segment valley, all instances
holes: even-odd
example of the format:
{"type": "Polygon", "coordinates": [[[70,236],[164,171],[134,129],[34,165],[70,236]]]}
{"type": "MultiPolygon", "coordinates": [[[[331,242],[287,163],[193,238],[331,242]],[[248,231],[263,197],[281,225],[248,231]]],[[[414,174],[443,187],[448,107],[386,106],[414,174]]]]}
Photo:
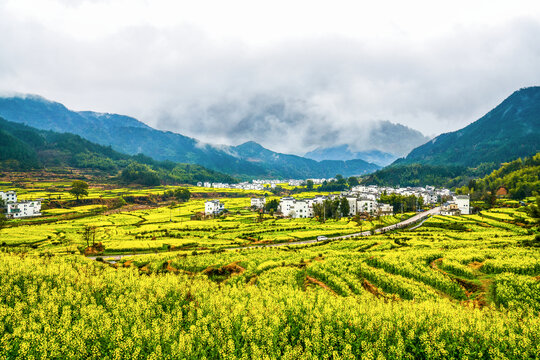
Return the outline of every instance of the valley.
{"type": "MultiPolygon", "coordinates": [[[[63,178],[36,182],[20,179],[16,182],[3,180],[0,190],[17,190],[20,199],[46,198],[42,217],[7,221],[0,232],[0,257],[3,354],[9,356],[48,357],[65,356],[99,358],[113,350],[118,357],[217,358],[263,357],[323,357],[329,346],[345,358],[373,356],[395,358],[411,357],[450,358],[466,352],[475,358],[500,352],[515,357],[533,357],[538,353],[540,282],[540,256],[536,221],[518,201],[500,199],[494,207],[474,215],[450,216],[435,215],[416,226],[379,233],[375,229],[394,224],[414,214],[408,213],[359,221],[345,217],[338,220],[293,219],[254,212],[250,207],[250,197],[263,195],[264,191],[188,187],[192,198],[183,202],[164,198],[170,186],[138,188],[91,183],[87,197],[78,201],[68,193],[72,181],[63,178]],[[229,211],[217,217],[203,216],[205,200],[218,196],[229,211]],[[323,234],[328,240],[306,242],[323,234]],[[364,236],[339,237],[365,231],[364,236]]],[[[307,197],[319,194],[316,189],[301,194],[307,197]]]]}

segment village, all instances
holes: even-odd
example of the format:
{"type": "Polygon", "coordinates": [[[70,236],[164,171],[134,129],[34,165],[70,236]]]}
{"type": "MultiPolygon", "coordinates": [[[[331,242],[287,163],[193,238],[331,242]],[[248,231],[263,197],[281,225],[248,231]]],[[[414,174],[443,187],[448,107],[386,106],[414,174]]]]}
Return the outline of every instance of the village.
{"type": "MultiPolygon", "coordinates": [[[[371,216],[380,216],[391,215],[400,210],[391,205],[379,201],[382,195],[396,194],[403,196],[414,196],[422,201],[423,206],[434,207],[440,204],[440,215],[470,215],[470,198],[466,195],[453,195],[449,189],[436,189],[434,186],[398,188],[371,186],[356,186],[339,194],[319,195],[309,198],[298,199],[288,196],[280,198],[277,212],[283,216],[293,218],[311,218],[315,216],[316,206],[323,206],[327,200],[345,199],[348,204],[346,216],[353,216],[363,214],[367,214],[371,216]]],[[[210,200],[205,202],[205,215],[218,215],[226,210],[224,203],[219,200],[210,200]]],[[[254,210],[264,210],[266,203],[266,197],[252,197],[250,207],[254,210]]],[[[421,207],[417,207],[414,211],[421,211],[421,207]]]]}
{"type": "MultiPolygon", "coordinates": [[[[275,213],[285,217],[296,218],[311,218],[316,216],[316,210],[317,206],[325,207],[326,201],[346,201],[348,205],[343,216],[352,216],[364,214],[371,216],[380,216],[391,215],[404,209],[381,202],[381,196],[393,194],[401,196],[413,196],[421,200],[421,206],[416,207],[414,211],[421,211],[422,206],[433,207],[440,204],[440,215],[470,215],[469,195],[455,195],[448,189],[437,189],[433,186],[397,188],[359,185],[338,194],[318,195],[307,198],[296,198],[289,196],[281,197],[275,213]]],[[[1,205],[5,210],[5,214],[8,219],[13,219],[40,216],[41,212],[42,199],[18,201],[16,192],[12,191],[0,192],[1,205]]],[[[247,190],[254,190],[267,189],[278,184],[283,184],[283,180],[255,180],[250,183],[230,184],[211,184],[205,183],[200,185],[214,187],[225,186],[247,190]]],[[[216,216],[226,211],[224,203],[218,199],[213,199],[205,202],[204,215],[209,216],[216,216]]],[[[265,209],[267,197],[251,197],[251,208],[258,211],[265,209]]],[[[290,180],[286,183],[295,186],[306,184],[304,180],[290,180]]],[[[320,184],[327,179],[313,179],[313,183],[320,184]]]]}

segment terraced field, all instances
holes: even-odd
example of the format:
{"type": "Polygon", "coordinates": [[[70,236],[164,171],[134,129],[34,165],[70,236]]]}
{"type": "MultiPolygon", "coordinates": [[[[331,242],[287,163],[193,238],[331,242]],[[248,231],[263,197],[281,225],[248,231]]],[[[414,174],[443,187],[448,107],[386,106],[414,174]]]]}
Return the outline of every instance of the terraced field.
{"type": "MultiPolygon", "coordinates": [[[[320,224],[310,219],[276,219],[268,216],[261,222],[248,210],[249,198],[223,198],[230,215],[221,219],[191,220],[189,216],[203,208],[203,200],[197,199],[175,206],[106,213],[42,224],[9,227],[1,231],[0,278],[0,339],[4,358],[54,357],[87,358],[282,358],[405,359],[428,358],[533,359],[540,355],[540,248],[533,245],[538,226],[520,208],[499,208],[476,215],[453,217],[433,216],[418,228],[352,239],[310,244],[226,251],[225,246],[287,241],[358,231],[359,225],[347,219],[320,224]],[[105,245],[104,261],[93,261],[77,254],[82,241],[80,231],[87,223],[97,228],[96,238],[105,245]],[[109,262],[108,254],[130,251],[159,253],[133,256],[109,262]]],[[[376,224],[363,222],[364,230],[376,224]]],[[[74,212],[92,211],[74,208],[74,212]]],[[[399,221],[393,217],[381,221],[399,221]]]]}

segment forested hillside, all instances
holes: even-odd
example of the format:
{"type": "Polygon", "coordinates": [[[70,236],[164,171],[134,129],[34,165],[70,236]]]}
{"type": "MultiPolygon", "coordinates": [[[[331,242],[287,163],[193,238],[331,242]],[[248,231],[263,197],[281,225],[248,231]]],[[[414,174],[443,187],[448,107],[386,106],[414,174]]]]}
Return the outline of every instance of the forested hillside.
{"type": "Polygon", "coordinates": [[[487,193],[496,194],[500,188],[504,188],[500,194],[505,194],[514,199],[522,199],[534,195],[535,192],[540,192],[540,152],[535,155],[524,159],[519,158],[511,162],[505,164],[485,177],[478,179],[469,181],[469,183],[458,190],[459,192],[473,194],[473,197],[477,197],[481,194],[487,193]]]}
{"type": "Polygon", "coordinates": [[[396,160],[395,164],[407,164],[416,163],[436,165],[452,165],[470,167],[475,167],[484,163],[493,163],[500,164],[521,157],[535,155],[540,149],[540,87],[529,87],[515,92],[483,117],[460,130],[440,135],[423,145],[411,151],[405,159],[396,160]]]}
{"type": "Polygon", "coordinates": [[[22,171],[36,169],[62,168],[69,167],[96,171],[111,176],[117,176],[118,180],[129,183],[137,183],[145,185],[156,185],[161,182],[176,183],[193,183],[199,181],[223,181],[232,182],[236,180],[228,175],[207,169],[199,165],[181,164],[168,161],[157,161],[143,155],[137,155],[133,156],[120,153],[107,146],[98,145],[73,134],[39,130],[0,118],[0,167],[5,171],[22,171]]]}
{"type": "Polygon", "coordinates": [[[331,177],[339,173],[347,176],[364,174],[377,170],[380,166],[360,160],[319,162],[298,156],[283,154],[266,149],[253,141],[237,146],[230,146],[215,144],[205,144],[193,138],[177,133],[155,129],[134,118],[122,115],[87,111],[73,111],[61,104],[33,95],[10,97],[0,97],[0,116],[10,121],[21,123],[40,129],[76,134],[92,142],[106,146],[111,146],[114,150],[133,155],[141,153],[161,161],[170,161],[200,165],[210,169],[246,179],[255,178],[288,178],[331,177]]]}

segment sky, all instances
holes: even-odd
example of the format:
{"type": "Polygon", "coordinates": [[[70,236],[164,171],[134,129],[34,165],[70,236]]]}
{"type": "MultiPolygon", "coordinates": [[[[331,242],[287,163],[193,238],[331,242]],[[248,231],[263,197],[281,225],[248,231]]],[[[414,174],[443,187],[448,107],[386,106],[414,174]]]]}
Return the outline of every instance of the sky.
{"type": "Polygon", "coordinates": [[[486,113],[519,88],[540,84],[540,2],[536,1],[294,1],[202,1],[144,0],[2,0],[0,6],[0,94],[31,93],[62,103],[71,109],[118,113],[132,116],[156,128],[178,132],[210,143],[234,145],[253,140],[273,150],[301,155],[317,147],[348,144],[355,150],[392,150],[392,141],[372,142],[373,130],[383,121],[401,124],[417,130],[429,137],[466,126],[486,113]]]}

